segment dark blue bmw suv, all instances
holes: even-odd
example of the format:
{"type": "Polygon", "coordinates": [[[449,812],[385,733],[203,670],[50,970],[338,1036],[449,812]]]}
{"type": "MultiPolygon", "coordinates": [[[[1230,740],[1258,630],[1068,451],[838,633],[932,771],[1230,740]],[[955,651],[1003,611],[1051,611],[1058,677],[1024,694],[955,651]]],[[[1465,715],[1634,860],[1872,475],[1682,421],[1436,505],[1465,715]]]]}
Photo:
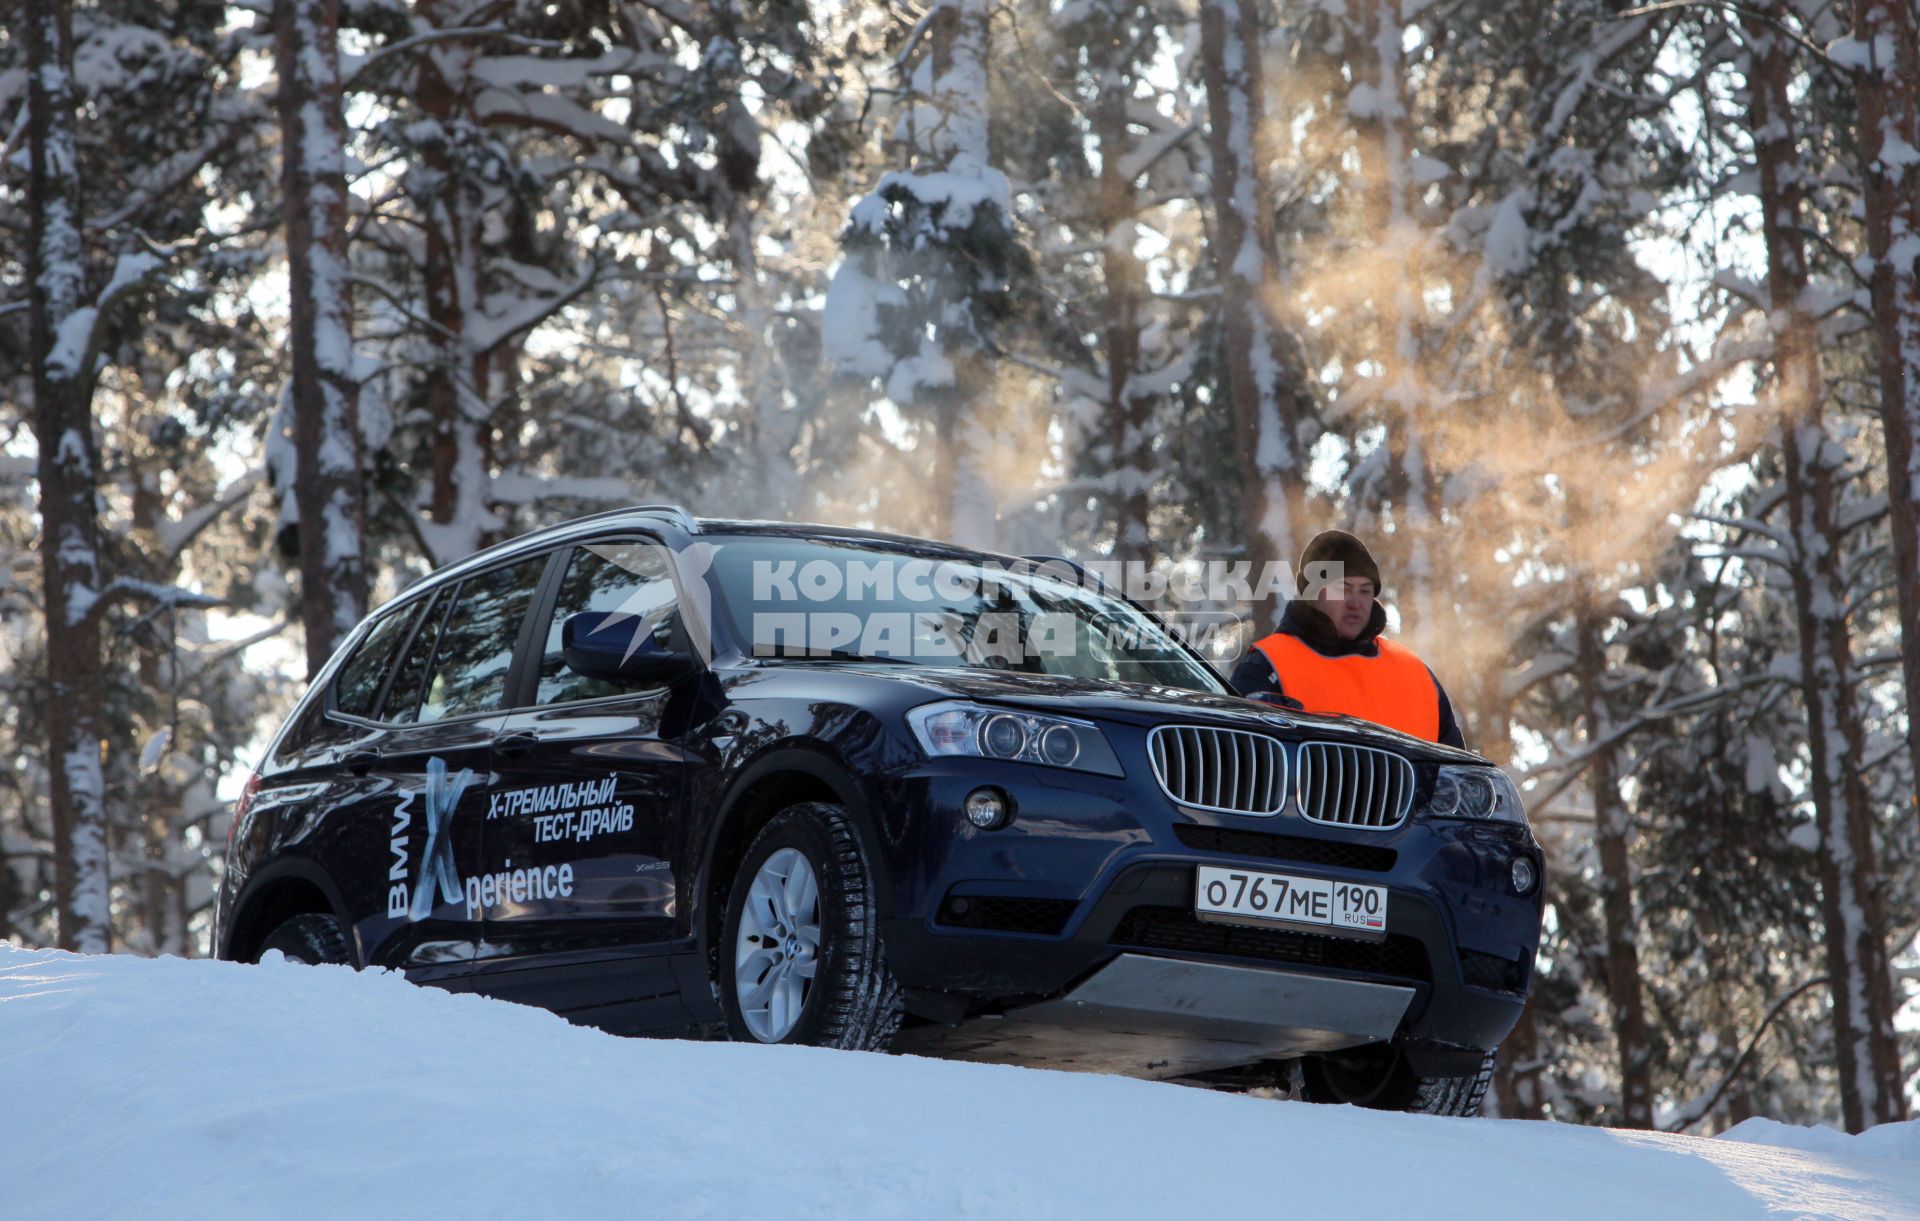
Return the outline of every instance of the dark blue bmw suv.
{"type": "Polygon", "coordinates": [[[1305,1098],[1455,1114],[1478,1110],[1496,1050],[1525,1005],[1541,923],[1541,856],[1511,783],[1483,759],[1348,718],[1317,717],[1241,698],[1156,618],[1067,563],[988,555],[916,539],[821,527],[693,519],[677,508],[643,507],[603,514],[513,540],[434,573],[369,616],[320,675],[275,739],[237,807],[216,914],[218,954],[396,968],[422,983],[534,1004],[618,1033],[715,1036],[1078,1068],[1230,1087],[1283,1084],[1305,1098]]]}

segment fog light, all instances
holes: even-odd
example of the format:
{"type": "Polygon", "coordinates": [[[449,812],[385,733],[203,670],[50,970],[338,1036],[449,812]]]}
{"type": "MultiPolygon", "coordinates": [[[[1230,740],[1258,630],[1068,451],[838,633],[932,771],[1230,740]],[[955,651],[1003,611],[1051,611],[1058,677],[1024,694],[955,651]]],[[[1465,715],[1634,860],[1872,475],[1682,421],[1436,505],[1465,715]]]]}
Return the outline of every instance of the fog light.
{"type": "Polygon", "coordinates": [[[1530,859],[1525,857],[1515,857],[1511,864],[1511,881],[1514,892],[1523,896],[1529,894],[1535,886],[1537,879],[1535,867],[1530,859]]]}
{"type": "Polygon", "coordinates": [[[975,790],[966,797],[964,805],[966,817],[971,824],[980,829],[992,829],[1001,825],[1006,821],[1008,803],[1004,793],[990,786],[975,790]]]}

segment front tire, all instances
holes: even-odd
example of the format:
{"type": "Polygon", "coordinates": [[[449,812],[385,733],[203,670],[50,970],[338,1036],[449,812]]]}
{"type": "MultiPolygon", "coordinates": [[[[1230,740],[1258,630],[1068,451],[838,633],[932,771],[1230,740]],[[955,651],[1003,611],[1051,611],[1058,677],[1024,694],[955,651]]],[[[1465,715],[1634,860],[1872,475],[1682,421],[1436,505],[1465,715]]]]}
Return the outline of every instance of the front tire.
{"type": "Polygon", "coordinates": [[[345,933],[338,921],[328,914],[308,913],[295,916],[276,927],[262,943],[256,961],[270,951],[278,950],[289,960],[305,964],[351,964],[351,957],[345,933]]]}
{"type": "Polygon", "coordinates": [[[1401,1050],[1390,1044],[1375,1044],[1345,1052],[1304,1057],[1296,1062],[1292,1078],[1295,1095],[1311,1102],[1348,1104],[1374,1109],[1449,1116],[1468,1117],[1479,1115],[1492,1077],[1496,1054],[1488,1051],[1476,1072],[1457,1076],[1424,1076],[1414,1071],[1401,1050]]]}
{"type": "Polygon", "coordinates": [[[720,943],[717,981],[731,1039],[880,1051],[888,1048],[903,1016],[901,990],[886,965],[879,934],[871,870],[846,811],[835,804],[809,803],[784,809],[754,838],[733,881],[720,943]]]}

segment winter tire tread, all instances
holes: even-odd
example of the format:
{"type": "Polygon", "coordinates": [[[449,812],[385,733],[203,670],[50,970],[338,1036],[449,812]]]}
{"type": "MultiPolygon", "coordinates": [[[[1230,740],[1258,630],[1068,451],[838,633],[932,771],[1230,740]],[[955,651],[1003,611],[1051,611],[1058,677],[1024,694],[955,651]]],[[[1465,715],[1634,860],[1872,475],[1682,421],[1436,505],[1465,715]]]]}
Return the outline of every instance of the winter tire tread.
{"type": "Polygon", "coordinates": [[[786,1040],[846,1050],[883,1051],[889,1047],[904,1017],[904,993],[887,965],[879,933],[872,875],[859,839],[843,807],[817,802],[789,806],[764,826],[747,851],[729,899],[715,986],[725,995],[729,1027],[735,1039],[745,1039],[731,988],[731,955],[741,891],[757,864],[779,847],[799,847],[818,871],[822,900],[822,931],[833,925],[832,948],[822,958],[823,967],[800,1023],[786,1040]],[[827,859],[814,859],[823,848],[827,859]]]}
{"type": "Polygon", "coordinates": [[[1465,1117],[1479,1116],[1492,1080],[1496,1057],[1491,1052],[1486,1055],[1479,1070],[1472,1074],[1452,1077],[1420,1078],[1413,1102],[1404,1109],[1413,1113],[1465,1117]]]}
{"type": "Polygon", "coordinates": [[[291,960],[309,964],[333,964],[350,965],[352,960],[345,933],[340,924],[333,916],[319,913],[305,913],[290,918],[276,927],[261,944],[259,957],[271,950],[278,950],[291,960]]]}
{"type": "Polygon", "coordinates": [[[1396,1052],[1387,1076],[1369,1099],[1346,1098],[1328,1084],[1324,1070],[1309,1069],[1303,1059],[1290,1062],[1288,1078],[1291,1095],[1308,1101],[1331,1103],[1351,1102],[1371,1108],[1450,1117],[1472,1117],[1480,1114],[1492,1080],[1497,1053],[1489,1051],[1476,1071],[1456,1076],[1425,1077],[1414,1072],[1396,1052]]]}

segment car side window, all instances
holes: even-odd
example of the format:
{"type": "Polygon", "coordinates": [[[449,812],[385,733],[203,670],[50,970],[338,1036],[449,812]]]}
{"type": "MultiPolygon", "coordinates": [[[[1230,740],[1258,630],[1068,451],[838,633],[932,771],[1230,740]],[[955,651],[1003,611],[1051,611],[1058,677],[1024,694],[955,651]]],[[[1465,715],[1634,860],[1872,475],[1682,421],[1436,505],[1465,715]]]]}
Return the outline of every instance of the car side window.
{"type": "Polygon", "coordinates": [[[375,719],[387,722],[410,722],[414,720],[427,671],[432,659],[449,600],[447,592],[443,590],[426,600],[418,616],[418,629],[414,632],[390,684],[379,714],[375,719]]]}
{"type": "Polygon", "coordinates": [[[591,612],[633,616],[610,625],[609,631],[648,631],[663,648],[671,647],[680,615],[666,547],[658,542],[618,541],[581,545],[572,552],[548,629],[540,665],[537,703],[544,705],[604,697],[645,689],[579,674],[566,666],[562,649],[562,627],[569,616],[591,612]]]}
{"type": "Polygon", "coordinates": [[[338,711],[357,717],[371,718],[375,711],[374,705],[399,650],[404,644],[419,607],[415,605],[385,615],[376,622],[364,640],[342,667],[335,682],[335,706],[338,711]]]}
{"type": "Polygon", "coordinates": [[[431,670],[417,720],[423,723],[501,708],[518,638],[549,558],[543,555],[474,575],[462,582],[441,628],[431,670]]]}

